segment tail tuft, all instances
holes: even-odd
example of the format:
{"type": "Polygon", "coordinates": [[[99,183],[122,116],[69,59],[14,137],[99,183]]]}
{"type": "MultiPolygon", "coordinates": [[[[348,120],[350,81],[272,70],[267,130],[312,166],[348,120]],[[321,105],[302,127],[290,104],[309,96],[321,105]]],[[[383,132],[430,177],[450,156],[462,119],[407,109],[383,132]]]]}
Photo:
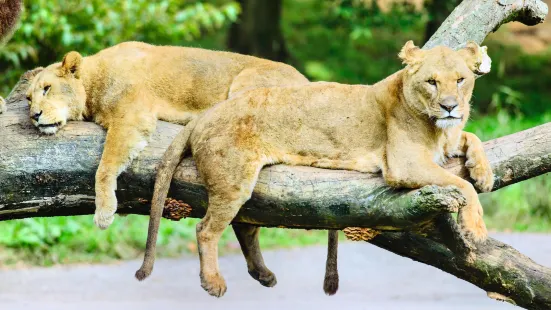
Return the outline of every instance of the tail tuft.
{"type": "Polygon", "coordinates": [[[326,269],[324,282],[323,287],[326,295],[330,296],[334,295],[337,291],[339,286],[339,277],[337,265],[338,265],[338,230],[328,230],[328,248],[326,264],[326,269]]]}
{"type": "Polygon", "coordinates": [[[140,268],[135,274],[136,279],[140,281],[142,281],[148,277],[151,273],[151,270],[147,271],[144,270],[144,268],[140,268]]]}
{"type": "Polygon", "coordinates": [[[326,295],[330,296],[335,295],[338,290],[339,284],[339,278],[338,274],[327,274],[324,280],[324,283],[323,288],[326,295]]]}

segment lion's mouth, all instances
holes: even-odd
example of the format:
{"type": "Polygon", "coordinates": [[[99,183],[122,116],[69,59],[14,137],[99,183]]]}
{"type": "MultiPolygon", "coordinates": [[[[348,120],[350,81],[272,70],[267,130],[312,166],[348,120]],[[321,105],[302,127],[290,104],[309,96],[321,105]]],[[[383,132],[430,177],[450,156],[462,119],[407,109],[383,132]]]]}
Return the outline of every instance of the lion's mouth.
{"type": "Polygon", "coordinates": [[[447,116],[439,119],[444,120],[462,120],[462,117],[457,117],[449,115],[450,116],[447,116]]]}
{"type": "Polygon", "coordinates": [[[38,127],[41,128],[49,128],[60,127],[62,124],[62,122],[55,122],[57,123],[45,124],[38,124],[38,127]]]}
{"type": "Polygon", "coordinates": [[[437,127],[439,127],[443,129],[447,129],[455,127],[461,124],[463,117],[457,117],[449,115],[448,116],[436,119],[435,123],[437,127]]]}

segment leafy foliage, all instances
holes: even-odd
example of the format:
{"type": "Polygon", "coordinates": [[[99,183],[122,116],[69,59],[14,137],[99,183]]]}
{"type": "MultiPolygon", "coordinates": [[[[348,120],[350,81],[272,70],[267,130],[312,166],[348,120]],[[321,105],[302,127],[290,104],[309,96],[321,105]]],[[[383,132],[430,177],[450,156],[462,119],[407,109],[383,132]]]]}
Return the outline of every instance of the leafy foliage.
{"type": "Polygon", "coordinates": [[[412,25],[421,21],[424,14],[416,9],[413,5],[407,2],[394,2],[389,12],[383,12],[375,1],[355,0],[340,0],[336,1],[327,1],[326,4],[328,12],[327,21],[329,25],[334,24],[345,28],[350,34],[351,40],[371,40],[373,37],[373,31],[382,28],[398,31],[404,31],[410,29],[412,25]]]}
{"type": "Polygon", "coordinates": [[[7,93],[24,69],[31,69],[40,65],[44,66],[60,60],[65,53],[71,50],[76,50],[85,55],[89,55],[107,47],[124,41],[135,40],[158,44],[180,45],[194,40],[207,33],[211,33],[236,20],[240,12],[240,7],[236,2],[226,1],[216,4],[197,1],[164,0],[160,1],[140,0],[98,0],[84,1],[62,0],[56,1],[36,0],[25,2],[25,7],[20,23],[20,27],[8,44],[0,50],[0,62],[2,66],[3,85],[2,92],[7,93]]]}
{"type": "MultiPolygon", "coordinates": [[[[93,223],[92,216],[44,218],[36,218],[10,221],[0,223],[0,265],[17,263],[21,261],[32,264],[45,265],[80,262],[100,262],[121,259],[141,258],[147,234],[148,217],[132,215],[123,217],[117,216],[114,222],[107,231],[100,231],[93,223]]],[[[158,242],[158,254],[165,256],[176,256],[185,253],[197,254],[197,249],[195,235],[195,227],[198,219],[186,219],[178,222],[163,220],[160,228],[158,242]]],[[[261,230],[261,245],[263,249],[277,247],[287,247],[321,243],[326,237],[326,233],[322,231],[288,230],[275,228],[261,230]]],[[[231,228],[227,228],[222,237],[220,249],[221,253],[234,253],[239,251],[239,245],[231,228]]]]}
{"type": "Polygon", "coordinates": [[[347,83],[373,83],[395,71],[399,70],[401,66],[395,56],[405,42],[405,38],[412,39],[419,43],[423,36],[424,26],[427,18],[425,12],[415,10],[413,6],[397,2],[387,11],[383,11],[375,5],[375,1],[354,0],[321,1],[311,0],[286,2],[283,27],[291,55],[295,58],[293,64],[305,73],[311,80],[329,80],[347,83]]]}

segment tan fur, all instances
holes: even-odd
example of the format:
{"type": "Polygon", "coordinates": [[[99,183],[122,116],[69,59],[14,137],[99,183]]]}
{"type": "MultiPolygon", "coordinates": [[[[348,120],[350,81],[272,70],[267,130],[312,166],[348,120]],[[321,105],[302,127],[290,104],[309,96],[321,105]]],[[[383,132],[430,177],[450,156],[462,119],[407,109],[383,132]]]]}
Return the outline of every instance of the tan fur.
{"type": "Polygon", "coordinates": [[[7,111],[7,104],[6,100],[2,97],[0,95],[0,114],[1,114],[7,111]]]}
{"type": "MultiPolygon", "coordinates": [[[[30,105],[30,116],[39,115],[33,122],[43,133],[53,134],[69,120],[89,119],[107,128],[107,137],[103,154],[96,176],[96,213],[93,221],[101,228],[107,228],[112,221],[117,205],[115,193],[117,177],[146,144],[159,119],[185,125],[215,103],[226,99],[231,95],[251,88],[290,84],[297,85],[307,83],[307,79],[291,66],[249,56],[191,48],[162,46],[154,46],[138,42],[126,42],[104,50],[93,56],[83,57],[78,52],[70,52],[64,57],[62,62],[51,65],[36,76],[27,94],[30,105]]],[[[254,226],[236,230],[238,240],[251,240],[242,244],[243,249],[251,275],[265,286],[273,286],[276,282],[275,277],[264,264],[257,241],[250,238],[249,230],[256,231],[254,226]]],[[[147,274],[151,273],[153,265],[152,261],[147,274]]],[[[172,173],[168,178],[169,183],[172,173]]]]}
{"type": "Polygon", "coordinates": [[[7,103],[15,103],[21,101],[26,100],[27,92],[31,85],[32,81],[37,74],[41,72],[45,68],[41,67],[34,68],[36,69],[29,70],[23,73],[16,84],[12,89],[6,99],[7,103]]]}
{"type": "Polygon", "coordinates": [[[27,92],[33,79],[39,72],[43,70],[42,66],[31,70],[27,71],[21,75],[19,80],[16,84],[12,89],[8,96],[5,100],[0,97],[0,113],[7,111],[7,104],[8,104],[25,100],[27,92]]]}
{"type": "MultiPolygon", "coordinates": [[[[3,46],[11,37],[15,29],[16,24],[19,19],[22,8],[21,0],[0,0],[0,46],[3,46]]],[[[7,111],[7,105],[6,101],[0,96],[0,114],[1,114],[7,111]]]]}
{"type": "MultiPolygon", "coordinates": [[[[202,287],[211,295],[222,296],[226,290],[226,284],[219,271],[217,255],[219,238],[225,228],[233,219],[243,204],[250,198],[260,170],[266,165],[278,163],[336,169],[345,169],[371,173],[382,172],[384,179],[390,186],[402,188],[418,188],[426,185],[457,186],[467,198],[467,205],[460,210],[458,219],[465,232],[475,241],[481,242],[488,236],[482,217],[483,212],[474,187],[470,183],[450,173],[441,167],[447,157],[463,154],[467,156],[467,166],[480,191],[489,191],[493,185],[493,175],[479,138],[462,130],[469,116],[469,106],[475,79],[473,68],[480,57],[478,44],[469,43],[466,48],[457,52],[445,47],[436,47],[425,52],[408,42],[399,54],[406,68],[372,86],[319,82],[299,86],[277,87],[252,90],[216,105],[176,137],[162,161],[168,163],[166,175],[171,175],[185,149],[190,149],[209,193],[209,203],[206,215],[196,227],[200,258],[202,287]],[[450,115],[457,119],[447,119],[450,115]]],[[[156,181],[150,228],[157,228],[169,184],[169,178],[164,177],[156,181]]],[[[154,243],[148,242],[146,255],[151,255],[149,245],[154,243]]]]}

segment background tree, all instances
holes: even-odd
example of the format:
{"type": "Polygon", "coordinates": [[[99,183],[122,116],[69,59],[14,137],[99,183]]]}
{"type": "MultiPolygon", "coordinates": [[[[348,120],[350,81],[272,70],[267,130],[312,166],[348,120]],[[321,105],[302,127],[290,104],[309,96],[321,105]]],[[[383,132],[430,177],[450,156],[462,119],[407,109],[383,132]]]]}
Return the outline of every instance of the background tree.
{"type": "Polygon", "coordinates": [[[252,55],[277,61],[284,62],[288,61],[289,55],[282,32],[280,23],[281,19],[283,0],[258,1],[256,0],[237,0],[241,7],[242,12],[239,19],[231,24],[229,32],[227,47],[232,51],[244,54],[252,55]]]}
{"type": "Polygon", "coordinates": [[[425,2],[425,6],[428,14],[428,23],[427,21],[424,37],[424,42],[427,42],[453,10],[462,0],[448,0],[444,1],[438,0],[429,0],[425,2]]]}
{"type": "Polygon", "coordinates": [[[44,66],[59,61],[67,51],[76,50],[85,55],[89,55],[109,46],[125,41],[137,40],[159,44],[183,44],[197,39],[208,33],[213,33],[236,19],[240,11],[239,5],[231,0],[220,3],[213,3],[198,1],[165,0],[161,1],[139,0],[130,1],[108,0],[75,1],[71,0],[50,1],[46,0],[26,1],[20,21],[19,29],[6,46],[0,49],[0,71],[3,82],[0,86],[0,90],[7,93],[15,83],[24,69],[31,69],[38,66],[44,66]]]}

